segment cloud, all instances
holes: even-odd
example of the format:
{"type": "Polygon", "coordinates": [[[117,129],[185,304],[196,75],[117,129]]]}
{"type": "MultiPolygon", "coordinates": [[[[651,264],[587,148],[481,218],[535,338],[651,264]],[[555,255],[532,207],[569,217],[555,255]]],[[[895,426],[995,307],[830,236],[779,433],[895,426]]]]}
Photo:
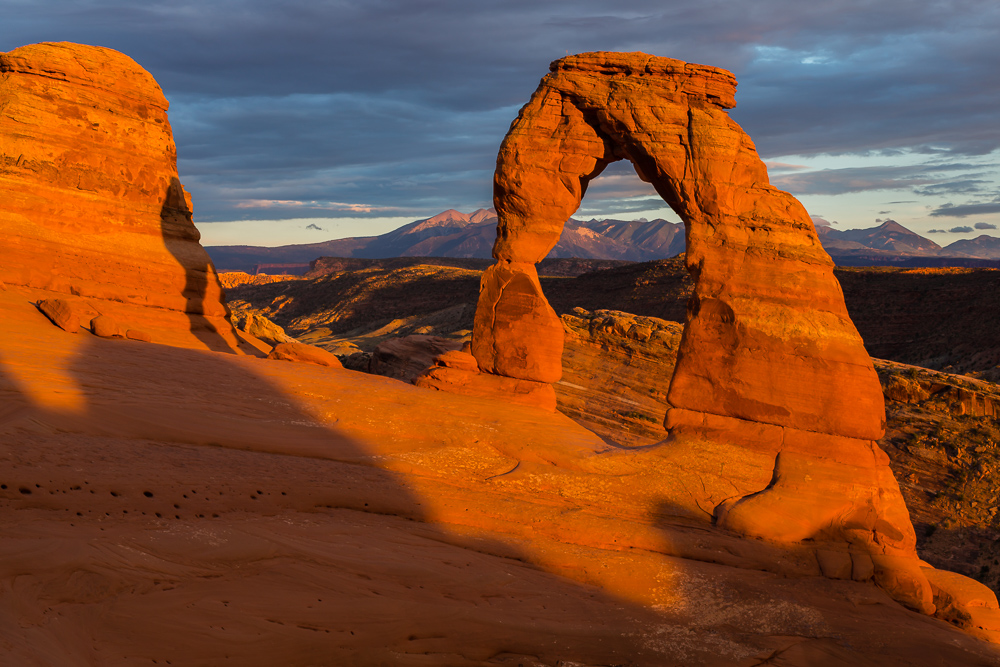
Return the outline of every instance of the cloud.
{"type": "Polygon", "coordinates": [[[949,233],[971,233],[973,230],[973,228],[968,226],[957,226],[959,227],[954,227],[948,230],[949,233]]]}
{"type": "Polygon", "coordinates": [[[318,225],[314,223],[311,223],[304,228],[306,229],[320,231],[324,231],[324,228],[323,228],[318,225]]]}
{"type": "MultiPolygon", "coordinates": [[[[622,160],[611,164],[598,176],[589,183],[584,199],[584,203],[591,202],[598,199],[621,199],[639,197],[659,197],[652,185],[640,180],[629,160],[622,160]]],[[[666,206],[665,202],[660,198],[660,206],[666,206]]]]}
{"type": "Polygon", "coordinates": [[[862,191],[914,189],[920,186],[938,187],[943,183],[949,183],[947,173],[957,169],[966,169],[969,165],[964,164],[946,165],[881,166],[824,169],[780,175],[772,179],[774,185],[793,194],[809,194],[836,195],[862,191]]]}
{"type": "Polygon", "coordinates": [[[293,209],[302,211],[302,217],[315,217],[315,212],[340,213],[345,214],[345,217],[354,217],[360,214],[377,214],[381,216],[399,211],[397,208],[391,207],[352,203],[313,201],[285,200],[245,200],[233,204],[238,209],[263,209],[267,211],[266,215],[273,216],[276,209],[293,209]]]}
{"type": "Polygon", "coordinates": [[[977,193],[987,188],[983,187],[991,184],[989,180],[976,179],[957,179],[915,188],[914,191],[917,195],[932,197],[948,194],[966,194],[977,193]]]}
{"type": "Polygon", "coordinates": [[[818,215],[810,215],[814,225],[818,227],[823,226],[830,227],[828,226],[840,224],[836,221],[829,221],[822,217],[818,215]]]}
{"type": "MultiPolygon", "coordinates": [[[[953,0],[942,3],[828,1],[821,4],[765,0],[750,3],[642,0],[610,6],[601,0],[468,2],[464,0],[341,0],[337,2],[241,0],[176,0],[168,4],[107,0],[54,0],[44,3],[6,1],[0,26],[0,51],[51,38],[104,45],[129,54],[156,77],[170,102],[182,181],[193,194],[197,221],[226,220],[264,210],[238,207],[244,201],[361,202],[419,217],[452,207],[467,210],[490,205],[497,147],[518,110],[529,98],[550,61],[569,53],[597,50],[640,51],[728,68],[739,78],[738,106],[730,112],[765,157],[856,154],[872,157],[918,153],[934,161],[958,155],[985,156],[1000,146],[995,110],[1000,107],[1000,87],[983,84],[994,79],[1000,44],[992,27],[1000,23],[1000,4],[992,0],[953,0]]],[[[828,194],[921,188],[924,197],[975,193],[988,184],[953,173],[862,171],[816,175],[789,160],[770,167],[798,193],[828,194]]],[[[296,217],[308,206],[271,206],[266,214],[296,217]]],[[[991,205],[955,201],[948,215],[962,217],[963,207],[991,205]]]]}
{"type": "MultiPolygon", "coordinates": [[[[981,170],[981,165],[965,162],[934,161],[910,165],[878,165],[874,166],[818,169],[777,175],[771,180],[774,185],[797,195],[839,195],[867,191],[908,189],[924,197],[936,196],[945,193],[950,194],[976,192],[990,181],[969,178],[969,170],[981,170]]],[[[889,213],[889,211],[880,211],[880,215],[889,213]]]]}
{"type": "Polygon", "coordinates": [[[940,229],[931,229],[926,233],[947,233],[946,230],[940,229]]]}
{"type": "Polygon", "coordinates": [[[935,217],[966,217],[976,215],[982,215],[1000,213],[1000,197],[990,202],[973,202],[965,204],[956,205],[949,203],[941,205],[932,211],[929,215],[935,217]]]}
{"type": "Polygon", "coordinates": [[[661,197],[630,200],[626,199],[590,200],[585,198],[576,215],[581,216],[613,216],[617,214],[648,212],[655,212],[660,216],[665,216],[676,220],[676,214],[671,215],[672,211],[668,204],[661,197]]]}
{"type": "Polygon", "coordinates": [[[990,223],[981,222],[977,222],[973,227],[977,230],[994,230],[998,229],[997,225],[990,223]]]}
{"type": "Polygon", "coordinates": [[[792,164],[773,161],[764,161],[769,173],[792,171],[807,170],[811,168],[809,166],[803,165],[792,164]]]}

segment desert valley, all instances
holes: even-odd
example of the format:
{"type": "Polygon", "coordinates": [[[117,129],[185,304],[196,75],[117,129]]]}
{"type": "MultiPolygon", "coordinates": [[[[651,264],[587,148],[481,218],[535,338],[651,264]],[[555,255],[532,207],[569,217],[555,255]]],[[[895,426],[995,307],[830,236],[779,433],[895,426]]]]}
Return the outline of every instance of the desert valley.
{"type": "Polygon", "coordinates": [[[892,221],[857,233],[818,229],[797,199],[773,186],[751,140],[726,113],[735,105],[735,78],[726,70],[638,53],[589,52],[555,60],[499,147],[492,210],[443,213],[384,235],[280,248],[201,246],[193,200],[182,185],[165,97],[149,72],[117,50],[49,42],[0,53],[0,324],[0,662],[6,665],[741,665],[1000,665],[1000,321],[1000,254],[988,239],[941,248],[892,221]],[[617,160],[629,160],[684,222],[573,219],[591,179],[617,160]]]}

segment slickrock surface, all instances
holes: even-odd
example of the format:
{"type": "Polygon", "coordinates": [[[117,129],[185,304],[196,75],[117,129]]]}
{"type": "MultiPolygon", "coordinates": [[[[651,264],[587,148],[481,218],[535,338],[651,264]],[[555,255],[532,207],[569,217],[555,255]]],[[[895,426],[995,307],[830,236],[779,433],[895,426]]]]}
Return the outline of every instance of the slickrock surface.
{"type": "Polygon", "coordinates": [[[250,308],[234,310],[231,314],[230,320],[238,330],[247,333],[272,346],[287,342],[294,342],[295,339],[287,335],[282,327],[275,324],[262,314],[250,308]]]}
{"type": "Polygon", "coordinates": [[[282,275],[253,274],[237,271],[231,271],[229,272],[220,272],[218,275],[221,286],[227,291],[241,285],[263,285],[278,282],[285,282],[291,280],[301,280],[302,276],[282,275]]]}
{"type": "Polygon", "coordinates": [[[666,407],[666,394],[672,376],[683,327],[678,323],[616,311],[602,310],[591,312],[579,308],[561,317],[567,335],[563,358],[563,379],[555,385],[559,411],[612,442],[628,446],[653,444],[663,440],[667,434],[663,426],[666,407]]]}
{"type": "Polygon", "coordinates": [[[411,382],[434,364],[435,357],[447,351],[456,351],[462,348],[462,343],[448,338],[417,334],[387,340],[377,346],[371,355],[367,372],[411,382]]]}
{"type": "Polygon", "coordinates": [[[996,665],[1000,652],[940,620],[908,611],[870,583],[826,579],[807,551],[777,548],[713,531],[690,500],[691,480],[651,450],[631,465],[565,417],[508,404],[416,388],[393,380],[338,369],[64,333],[33,306],[32,291],[12,285],[0,298],[0,524],[5,538],[0,545],[0,662],[7,664],[177,664],[612,665],[833,665],[996,665]]]}
{"type": "Polygon", "coordinates": [[[0,218],[5,241],[0,276],[7,285],[21,285],[60,295],[97,314],[107,314],[155,334],[158,339],[197,338],[205,345],[239,347],[228,321],[218,280],[192,220],[191,200],[178,179],[175,148],[167,115],[168,103],[154,79],[130,58],[110,49],[66,43],[46,43],[22,47],[0,55],[0,218]]]}
{"type": "MultiPolygon", "coordinates": [[[[1000,403],[1000,389],[991,383],[875,360],[889,407],[887,433],[878,444],[889,456],[915,526],[920,557],[936,567],[974,577],[1000,591],[1000,515],[995,480],[1000,467],[1000,431],[989,415],[1000,403]]],[[[595,312],[603,308],[634,308],[677,318],[690,291],[690,282],[681,262],[667,260],[596,273],[571,280],[542,280],[543,287],[562,318],[566,331],[562,380],[555,385],[560,410],[610,442],[628,446],[656,444],[666,437],[661,424],[681,326],[670,322],[658,324],[678,332],[677,341],[651,341],[655,346],[628,336],[632,320],[651,319],[619,312],[595,312]],[[573,303],[592,304],[590,313],[568,307],[573,303]]],[[[894,293],[924,292],[922,275],[903,270],[846,270],[838,275],[861,273],[865,280],[844,282],[853,316],[874,324],[883,301],[894,293]]],[[[976,284],[989,286],[992,273],[976,273],[983,283],[935,270],[930,277],[939,287],[953,285],[940,305],[951,317],[982,300],[976,284]],[[957,289],[952,279],[971,280],[965,289],[957,289]]],[[[240,296],[269,309],[270,304],[295,306],[299,323],[309,321],[305,299],[314,292],[303,280],[292,291],[270,294],[270,287],[241,291],[240,296]]],[[[919,320],[894,318],[901,328],[884,327],[879,334],[881,341],[917,339],[919,320]]],[[[936,333],[933,345],[972,347],[966,337],[982,334],[958,327],[939,339],[936,333]]],[[[394,295],[403,285],[392,285],[393,275],[384,275],[372,292],[353,296],[376,304],[384,290],[394,295]]],[[[470,321],[457,318],[443,333],[470,327],[470,321]]],[[[835,558],[824,558],[836,572],[835,558]]],[[[398,282],[409,283],[410,276],[398,276],[398,282]]],[[[334,299],[339,292],[327,293],[323,298],[334,299]]],[[[381,322],[373,321],[367,325],[377,329],[381,322]]]]}
{"type": "Polygon", "coordinates": [[[322,348],[297,342],[281,342],[274,346],[266,358],[270,360],[277,360],[308,363],[328,367],[341,368],[342,364],[335,355],[322,348]]]}
{"type": "Polygon", "coordinates": [[[556,60],[510,129],[500,148],[494,182],[494,205],[499,217],[494,254],[498,262],[483,275],[471,347],[482,371],[542,382],[558,380],[562,332],[539,288],[533,267],[554,247],[565,220],[578,208],[588,182],[613,161],[629,159],[642,179],[651,183],[683,220],[687,229],[686,265],[695,282],[668,399],[664,454],[701,483],[696,503],[722,527],[740,534],[788,544],[808,542],[823,556],[827,575],[866,578],[873,570],[876,581],[899,600],[926,613],[934,613],[932,589],[919,568],[912,525],[887,459],[875,442],[884,432],[884,404],[877,376],[848,313],[828,255],[821,246],[807,211],[792,196],[773,187],[750,139],[725,111],[735,105],[735,78],[724,70],[646,55],[597,52],[556,60]]]}

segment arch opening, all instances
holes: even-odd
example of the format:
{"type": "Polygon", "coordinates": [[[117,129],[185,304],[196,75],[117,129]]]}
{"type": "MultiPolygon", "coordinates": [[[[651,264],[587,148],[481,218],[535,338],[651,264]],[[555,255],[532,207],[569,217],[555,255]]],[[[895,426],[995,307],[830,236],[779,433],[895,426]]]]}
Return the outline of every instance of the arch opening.
{"type": "Polygon", "coordinates": [[[665,453],[696,475],[702,491],[695,502],[716,524],[745,535],[781,542],[833,543],[865,555],[855,567],[874,569],[876,581],[903,604],[932,612],[930,586],[918,568],[913,527],[886,458],[875,442],[884,432],[884,402],[876,373],[848,313],[830,259],[821,246],[809,215],[794,197],[773,187],[751,139],[725,112],[735,105],[735,78],[724,70],[636,53],[587,53],[556,60],[500,145],[494,181],[494,204],[499,220],[493,254],[498,262],[483,274],[471,349],[480,373],[543,388],[561,378],[563,326],[542,293],[535,266],[557,243],[565,221],[578,209],[589,184],[613,162],[627,159],[685,224],[686,265],[695,283],[667,401],[665,453]]]}

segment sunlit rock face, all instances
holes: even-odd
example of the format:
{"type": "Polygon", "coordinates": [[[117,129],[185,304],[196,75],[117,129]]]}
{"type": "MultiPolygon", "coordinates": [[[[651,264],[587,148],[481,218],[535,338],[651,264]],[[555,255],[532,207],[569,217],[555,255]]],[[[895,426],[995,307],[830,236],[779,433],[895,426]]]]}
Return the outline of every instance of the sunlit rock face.
{"type": "Polygon", "coordinates": [[[698,505],[713,513],[717,524],[742,534],[782,542],[817,541],[839,555],[826,557],[831,576],[874,577],[899,600],[924,611],[932,610],[930,590],[917,565],[913,528],[885,455],[874,442],[884,431],[884,402],[876,373],[848,313],[832,266],[801,203],[773,186],[750,138],[725,112],[735,105],[736,80],[725,70],[642,54],[597,52],[556,60],[509,130],[498,155],[493,200],[499,217],[494,266],[483,277],[471,349],[482,371],[539,382],[558,381],[563,331],[537,286],[533,266],[556,245],[564,222],[576,211],[588,185],[609,163],[626,158],[685,221],[687,238],[686,265],[696,282],[668,396],[668,446],[680,465],[695,464],[702,483],[698,505]]]}
{"type": "Polygon", "coordinates": [[[153,77],[130,58],[110,49],[66,43],[45,43],[22,47],[0,55],[0,225],[4,238],[4,255],[0,267],[0,279],[7,283],[85,298],[98,311],[120,304],[174,312],[190,316],[178,319],[179,326],[189,326],[191,316],[224,319],[226,312],[217,277],[193,224],[191,200],[178,179],[175,147],[167,115],[168,103],[153,77]]]}

